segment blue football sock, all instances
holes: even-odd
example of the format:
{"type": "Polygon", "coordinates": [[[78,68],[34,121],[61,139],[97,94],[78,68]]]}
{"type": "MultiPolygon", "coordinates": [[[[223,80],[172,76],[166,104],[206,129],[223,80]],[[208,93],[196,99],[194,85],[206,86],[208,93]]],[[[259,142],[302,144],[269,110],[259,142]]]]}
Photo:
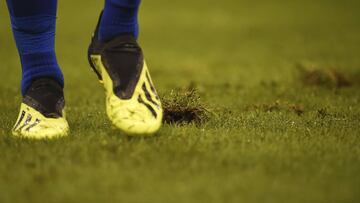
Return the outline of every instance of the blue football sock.
{"type": "Polygon", "coordinates": [[[99,28],[99,40],[104,42],[110,40],[119,35],[124,34],[132,34],[136,39],[138,36],[138,11],[140,4],[140,0],[105,0],[105,4],[102,17],[99,28]]]}
{"type": "Polygon", "coordinates": [[[60,85],[64,86],[64,79],[56,58],[55,49],[56,11],[57,13],[57,0],[7,0],[8,9],[9,9],[12,27],[14,36],[21,60],[22,70],[22,94],[24,95],[26,91],[33,81],[38,78],[47,77],[55,79],[60,85]]]}

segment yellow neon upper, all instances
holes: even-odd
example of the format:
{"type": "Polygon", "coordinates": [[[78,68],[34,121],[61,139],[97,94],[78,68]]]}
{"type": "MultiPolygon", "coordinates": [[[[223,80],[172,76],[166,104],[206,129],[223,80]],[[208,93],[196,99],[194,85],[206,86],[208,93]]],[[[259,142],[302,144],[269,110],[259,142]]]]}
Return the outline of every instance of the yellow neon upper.
{"type": "Polygon", "coordinates": [[[60,137],[67,136],[69,131],[69,127],[67,122],[65,116],[58,118],[48,118],[43,115],[39,112],[33,108],[24,103],[22,103],[20,108],[20,112],[18,118],[14,127],[13,126],[12,135],[16,136],[33,139],[48,139],[60,137]]]}
{"type": "Polygon", "coordinates": [[[101,55],[90,55],[91,61],[96,69],[101,74],[102,78],[100,82],[104,85],[106,92],[106,111],[109,118],[115,126],[124,132],[129,135],[151,135],[158,131],[162,123],[163,112],[160,100],[157,94],[150,77],[146,63],[144,61],[142,70],[133,94],[130,99],[120,99],[113,91],[113,83],[102,61],[101,55]]]}

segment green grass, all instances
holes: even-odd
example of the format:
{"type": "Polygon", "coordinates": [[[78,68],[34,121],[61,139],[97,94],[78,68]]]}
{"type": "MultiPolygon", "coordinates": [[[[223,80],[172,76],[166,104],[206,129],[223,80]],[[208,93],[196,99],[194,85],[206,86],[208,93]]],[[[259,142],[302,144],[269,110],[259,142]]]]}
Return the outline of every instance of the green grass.
{"type": "Polygon", "coordinates": [[[264,1],[234,0],[171,1],[159,0],[144,1],[141,11],[141,42],[157,87],[162,96],[169,97],[172,89],[196,86],[201,97],[201,103],[212,111],[210,119],[202,125],[192,124],[184,125],[166,124],[154,138],[130,138],[113,129],[104,112],[104,93],[95,76],[90,70],[86,60],[86,49],[103,1],[61,0],[59,6],[57,45],[58,58],[66,78],[67,115],[71,128],[71,136],[60,140],[38,142],[15,139],[10,136],[10,130],[16,118],[21,99],[19,91],[20,67],[17,53],[9,27],[9,21],[4,1],[0,1],[0,59],[1,63],[0,108],[0,203],[15,202],[161,202],[309,202],[360,202],[360,45],[360,3],[356,0],[287,1],[283,0],[264,1]],[[328,70],[334,69],[350,80],[352,85],[344,87],[304,82],[297,68],[299,64],[310,69],[328,70]]]}

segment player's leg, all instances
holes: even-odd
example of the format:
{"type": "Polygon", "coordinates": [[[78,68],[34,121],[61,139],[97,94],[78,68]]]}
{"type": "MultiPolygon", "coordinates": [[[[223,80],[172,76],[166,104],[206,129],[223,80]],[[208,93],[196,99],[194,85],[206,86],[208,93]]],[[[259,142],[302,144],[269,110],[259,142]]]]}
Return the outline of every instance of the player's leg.
{"type": "Polygon", "coordinates": [[[160,101],[153,84],[140,47],[137,42],[138,30],[138,23],[137,18],[140,0],[106,0],[104,9],[93,37],[92,42],[89,48],[89,61],[94,70],[104,85],[106,90],[106,107],[108,116],[114,125],[126,133],[132,135],[150,135],[156,132],[160,128],[162,120],[163,112],[160,101]]]}
{"type": "Polygon", "coordinates": [[[100,41],[105,42],[110,40],[122,34],[130,34],[137,38],[138,36],[138,12],[140,4],[140,0],[105,0],[105,4],[99,26],[99,37],[98,35],[100,41]]]}
{"type": "Polygon", "coordinates": [[[68,125],[63,114],[64,103],[63,88],[64,83],[63,76],[57,61],[54,47],[55,43],[56,12],[57,8],[57,0],[7,0],[11,21],[14,36],[20,57],[22,69],[22,88],[23,102],[22,102],[19,116],[13,130],[13,134],[33,138],[40,138],[62,136],[67,135],[68,129],[68,125]]]}

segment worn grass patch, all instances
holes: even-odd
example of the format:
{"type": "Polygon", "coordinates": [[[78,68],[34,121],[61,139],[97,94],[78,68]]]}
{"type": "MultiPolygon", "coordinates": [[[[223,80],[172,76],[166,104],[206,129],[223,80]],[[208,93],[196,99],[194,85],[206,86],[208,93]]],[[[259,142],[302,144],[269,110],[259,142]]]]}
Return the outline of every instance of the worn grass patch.
{"type": "Polygon", "coordinates": [[[189,123],[202,124],[207,121],[210,117],[210,112],[206,106],[202,102],[200,96],[198,92],[195,88],[187,88],[183,89],[179,89],[171,90],[169,94],[162,95],[162,99],[164,111],[164,122],[167,123],[187,124],[189,123]]]}
{"type": "Polygon", "coordinates": [[[310,66],[308,67],[298,63],[297,67],[300,73],[300,78],[303,83],[303,84],[311,86],[318,86],[330,88],[340,88],[352,86],[353,82],[344,74],[333,68],[321,68],[314,66],[310,66]]]}
{"type": "Polygon", "coordinates": [[[247,107],[246,110],[259,110],[265,112],[270,112],[283,111],[292,112],[298,115],[299,116],[303,115],[305,113],[305,109],[303,105],[299,104],[295,104],[283,101],[277,100],[277,101],[270,103],[254,104],[247,107]]]}

